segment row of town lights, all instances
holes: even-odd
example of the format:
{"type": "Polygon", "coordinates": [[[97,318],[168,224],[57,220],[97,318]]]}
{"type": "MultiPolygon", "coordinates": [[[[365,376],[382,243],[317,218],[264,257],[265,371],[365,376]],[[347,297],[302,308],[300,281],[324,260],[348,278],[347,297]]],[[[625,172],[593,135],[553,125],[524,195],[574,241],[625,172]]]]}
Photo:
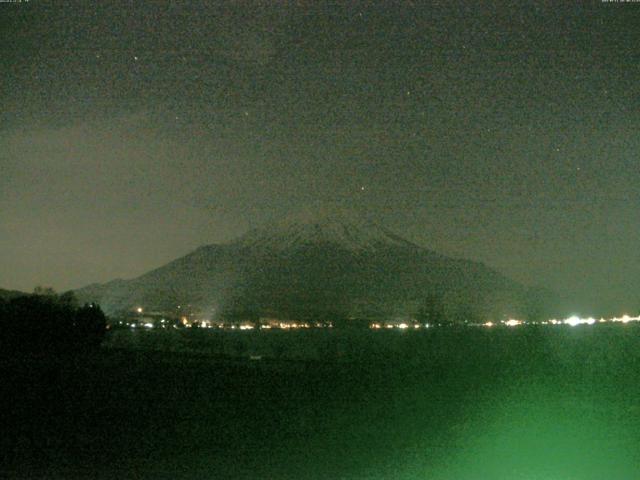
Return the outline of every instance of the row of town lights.
{"type": "MultiPolygon", "coordinates": [[[[592,325],[596,323],[627,323],[640,321],[640,316],[633,317],[628,315],[624,315],[620,317],[615,317],[607,319],[601,318],[598,320],[592,317],[582,318],[575,315],[561,320],[555,319],[539,322],[531,322],[531,324],[552,325],[567,325],[571,326],[586,325],[592,325]]],[[[521,320],[513,319],[501,322],[504,326],[514,327],[528,323],[521,320]]],[[[486,327],[491,327],[497,324],[490,321],[483,324],[486,327]]]]}
{"type": "MultiPolygon", "coordinates": [[[[640,316],[633,317],[626,314],[620,317],[614,317],[609,319],[601,318],[598,320],[592,317],[582,318],[575,315],[562,320],[554,319],[538,322],[531,322],[529,324],[552,325],[567,325],[571,326],[586,325],[592,325],[596,323],[627,323],[640,321],[640,316]]],[[[421,324],[408,324],[403,322],[398,324],[374,323],[370,325],[370,329],[392,329],[396,328],[402,330],[423,328],[421,324]]],[[[512,318],[496,323],[488,321],[481,325],[489,328],[494,326],[501,325],[509,327],[515,327],[529,323],[522,320],[512,318]]],[[[287,329],[308,328],[312,326],[306,323],[291,323],[281,322],[275,328],[287,329]]],[[[234,325],[230,326],[231,329],[250,330],[256,328],[252,325],[248,324],[243,324],[238,326],[234,325]]],[[[212,328],[214,325],[210,322],[201,320],[200,325],[206,328],[212,328]]],[[[138,314],[142,314],[144,310],[141,306],[134,309],[138,314]]],[[[182,324],[189,327],[186,317],[181,317],[182,324]]],[[[258,329],[271,329],[272,325],[261,325],[258,329]]],[[[149,328],[154,327],[153,323],[146,323],[142,325],[149,328]]],[[[431,324],[424,324],[424,328],[429,328],[431,324]]],[[[162,323],[166,323],[163,318],[162,323]]],[[[325,326],[319,324],[315,326],[325,326]]],[[[133,323],[130,326],[135,327],[133,323]]]]}

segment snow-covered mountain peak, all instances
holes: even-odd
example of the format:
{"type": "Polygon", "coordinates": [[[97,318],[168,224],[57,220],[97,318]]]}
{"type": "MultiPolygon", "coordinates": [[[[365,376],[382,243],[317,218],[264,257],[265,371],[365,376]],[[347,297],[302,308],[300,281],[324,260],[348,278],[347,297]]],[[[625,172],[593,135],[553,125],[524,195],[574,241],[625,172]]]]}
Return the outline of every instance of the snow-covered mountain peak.
{"type": "Polygon", "coordinates": [[[236,243],[244,247],[263,248],[282,250],[294,249],[301,246],[315,244],[331,244],[351,251],[371,250],[385,246],[416,246],[392,233],[375,222],[349,211],[332,209],[324,209],[313,211],[307,210],[291,215],[273,223],[250,231],[238,239],[236,243]]]}

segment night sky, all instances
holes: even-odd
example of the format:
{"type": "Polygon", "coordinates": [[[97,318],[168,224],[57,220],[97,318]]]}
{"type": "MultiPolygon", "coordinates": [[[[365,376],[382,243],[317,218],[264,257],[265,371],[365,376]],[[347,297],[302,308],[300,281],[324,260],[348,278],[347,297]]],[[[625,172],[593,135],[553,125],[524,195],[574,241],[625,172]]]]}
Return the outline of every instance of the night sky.
{"type": "Polygon", "coordinates": [[[274,2],[44,2],[0,3],[0,287],[31,291],[38,284],[62,290],[141,274],[205,244],[221,242],[305,205],[339,204],[375,217],[400,235],[444,254],[482,261],[519,281],[551,287],[574,298],[577,311],[637,312],[640,305],[640,3],[562,2],[384,2],[379,8],[366,3],[274,2]]]}

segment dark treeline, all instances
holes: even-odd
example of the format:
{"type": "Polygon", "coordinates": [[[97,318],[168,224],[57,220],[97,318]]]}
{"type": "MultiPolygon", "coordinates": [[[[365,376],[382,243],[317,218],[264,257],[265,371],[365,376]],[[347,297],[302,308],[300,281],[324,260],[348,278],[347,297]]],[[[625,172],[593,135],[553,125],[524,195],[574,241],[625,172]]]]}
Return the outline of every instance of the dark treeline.
{"type": "Polygon", "coordinates": [[[33,294],[6,299],[0,298],[0,351],[4,355],[14,356],[31,355],[73,354],[97,347],[103,341],[106,331],[106,317],[98,305],[90,304],[79,306],[72,291],[59,295],[50,289],[36,288],[33,294]]]}

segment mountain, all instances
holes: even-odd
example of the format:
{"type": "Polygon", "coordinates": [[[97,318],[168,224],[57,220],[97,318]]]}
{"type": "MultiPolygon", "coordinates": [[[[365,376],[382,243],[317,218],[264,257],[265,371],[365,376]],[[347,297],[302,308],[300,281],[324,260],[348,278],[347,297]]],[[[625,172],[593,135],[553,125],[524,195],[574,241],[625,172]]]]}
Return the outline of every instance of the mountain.
{"type": "Polygon", "coordinates": [[[298,214],[251,231],[228,243],[203,246],[187,255],[132,280],[117,280],[104,284],[94,284],[76,291],[79,300],[99,302],[108,314],[141,306],[148,310],[174,311],[178,305],[189,304],[204,316],[237,319],[263,317],[299,319],[377,319],[444,316],[453,321],[492,319],[513,315],[533,315],[545,306],[546,299],[536,292],[479,263],[444,256],[406,240],[374,222],[346,212],[327,211],[298,214]]]}

